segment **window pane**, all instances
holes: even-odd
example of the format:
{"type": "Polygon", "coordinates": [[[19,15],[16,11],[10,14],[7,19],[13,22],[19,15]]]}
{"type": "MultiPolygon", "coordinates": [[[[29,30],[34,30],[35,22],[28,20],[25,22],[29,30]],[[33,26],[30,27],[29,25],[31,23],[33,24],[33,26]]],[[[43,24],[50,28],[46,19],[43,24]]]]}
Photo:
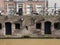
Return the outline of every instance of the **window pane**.
{"type": "Polygon", "coordinates": [[[36,29],[41,29],[41,23],[36,23],[36,29]]]}
{"type": "Polygon", "coordinates": [[[8,4],[8,14],[10,15],[14,15],[14,5],[12,4],[8,4]]]}
{"type": "Polygon", "coordinates": [[[31,14],[33,9],[32,4],[28,4],[30,5],[27,5],[27,14],[31,14]]]}
{"type": "Polygon", "coordinates": [[[12,1],[14,0],[10,0],[8,1],[12,1]]]}
{"type": "Polygon", "coordinates": [[[20,29],[20,24],[16,23],[15,25],[15,29],[20,29]]]}
{"type": "Polygon", "coordinates": [[[36,6],[36,12],[39,13],[40,13],[42,9],[42,5],[38,4],[36,6]]]}
{"type": "Polygon", "coordinates": [[[58,22],[59,23],[54,23],[54,28],[56,29],[60,29],[60,23],[58,22]]]}
{"type": "Polygon", "coordinates": [[[27,0],[30,1],[34,1],[32,0],[27,0]]]}

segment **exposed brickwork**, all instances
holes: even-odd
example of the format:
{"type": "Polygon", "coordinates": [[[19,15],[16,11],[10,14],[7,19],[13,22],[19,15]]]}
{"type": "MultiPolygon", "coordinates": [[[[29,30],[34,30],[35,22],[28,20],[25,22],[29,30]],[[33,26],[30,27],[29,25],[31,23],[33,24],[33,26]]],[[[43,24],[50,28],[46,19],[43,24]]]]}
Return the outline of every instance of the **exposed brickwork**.
{"type": "Polygon", "coordinates": [[[0,36],[4,36],[2,35],[6,36],[6,29],[5,24],[6,22],[10,22],[12,24],[11,28],[12,26],[11,31],[12,29],[12,36],[11,34],[12,38],[14,36],[19,37],[23,37],[21,36],[27,35],[31,37],[42,37],[43,36],[44,38],[45,34],[47,36],[44,32],[45,32],[45,26],[44,28],[45,24],[44,23],[48,21],[51,22],[51,34],[47,35],[50,37],[55,37],[53,36],[57,37],[55,36],[60,37],[60,30],[56,30],[54,27],[54,23],[57,22],[59,22],[59,20],[56,21],[57,17],[56,16],[52,17],[54,16],[50,17],[52,16],[33,16],[34,20],[35,18],[34,24],[31,24],[34,22],[31,22],[31,18],[33,17],[29,16],[22,16],[23,20],[24,19],[22,23],[21,23],[20,19],[22,18],[19,16],[7,16],[7,20],[5,20],[6,18],[6,16],[0,16],[1,18],[0,17],[0,22],[2,25],[2,30],[1,28],[0,33],[1,31],[0,36]],[[15,29],[15,23],[17,23],[21,24],[21,28],[19,29],[15,29]],[[41,23],[41,29],[36,29],[36,23],[41,23]],[[26,26],[28,26],[28,30],[27,31],[26,26]],[[44,20],[41,19],[44,18],[44,20]]]}

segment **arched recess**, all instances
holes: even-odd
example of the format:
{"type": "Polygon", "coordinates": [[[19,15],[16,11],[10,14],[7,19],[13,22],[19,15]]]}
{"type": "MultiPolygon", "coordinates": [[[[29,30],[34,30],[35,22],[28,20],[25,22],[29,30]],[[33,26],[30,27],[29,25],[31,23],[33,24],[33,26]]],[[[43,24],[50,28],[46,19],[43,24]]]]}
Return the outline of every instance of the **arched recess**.
{"type": "Polygon", "coordinates": [[[2,29],[2,24],[0,22],[0,29],[2,29]]]}
{"type": "Polygon", "coordinates": [[[45,32],[45,34],[51,34],[51,22],[50,21],[46,21],[44,24],[45,32]]]}
{"type": "Polygon", "coordinates": [[[6,35],[11,35],[12,33],[12,24],[9,22],[7,22],[5,23],[6,35]]]}

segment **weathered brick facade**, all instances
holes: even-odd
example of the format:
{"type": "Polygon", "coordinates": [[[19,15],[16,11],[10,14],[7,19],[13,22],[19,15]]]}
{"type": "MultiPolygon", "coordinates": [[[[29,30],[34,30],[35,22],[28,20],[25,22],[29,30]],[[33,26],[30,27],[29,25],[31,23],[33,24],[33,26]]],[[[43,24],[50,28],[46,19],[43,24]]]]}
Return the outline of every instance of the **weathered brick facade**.
{"type": "Polygon", "coordinates": [[[4,37],[10,35],[11,37],[23,37],[23,36],[30,36],[30,37],[45,37],[45,36],[48,36],[48,37],[60,37],[60,29],[56,29],[54,28],[54,24],[59,22],[60,23],[60,21],[58,20],[60,18],[60,16],[0,16],[0,24],[2,24],[0,26],[2,25],[2,29],[0,29],[0,36],[4,36],[4,37]],[[19,25],[20,24],[20,26],[19,26],[20,28],[16,29],[16,24],[18,24],[19,25]],[[40,29],[37,28],[36,26],[37,24],[40,25],[40,29]],[[9,28],[9,31],[6,29],[9,28]],[[9,27],[9,24],[10,24],[10,27],[9,27]],[[47,28],[46,26],[48,26],[47,28]],[[46,30],[48,31],[46,32],[46,30]],[[11,27],[11,29],[10,28],[11,27]],[[10,33],[9,32],[10,31],[10,33]],[[23,20],[22,19],[23,19],[23,20]],[[8,25],[8,26],[7,25],[8,25]],[[26,27],[27,26],[27,27],[26,27]],[[49,31],[50,30],[50,31],[49,31]],[[8,32],[7,31],[8,31],[8,32]],[[47,33],[48,32],[48,33],[47,33]]]}
{"type": "MultiPolygon", "coordinates": [[[[36,11],[37,9],[36,10],[36,5],[41,5],[41,7],[38,7],[43,9],[43,11],[45,11],[45,1],[23,1],[25,2],[17,1],[4,1],[4,8],[6,13],[8,14],[8,10],[10,10],[8,8],[9,4],[15,5],[14,6],[14,10],[16,14],[19,10],[21,8],[23,14],[21,15],[27,15],[27,10],[30,10],[28,9],[27,9],[27,5],[30,5],[31,4],[33,9],[31,10],[34,11],[32,10],[36,11]]],[[[31,8],[31,7],[30,6],[30,8],[31,8]]],[[[43,12],[43,13],[44,13],[45,12],[43,12]]]]}
{"type": "Polygon", "coordinates": [[[5,10],[4,11],[5,11],[5,15],[2,16],[0,16],[0,36],[5,37],[8,36],[9,37],[10,36],[10,37],[23,37],[23,36],[29,36],[29,37],[44,37],[47,36],[47,37],[60,37],[60,16],[59,15],[57,16],[55,15],[53,16],[53,15],[48,16],[48,15],[47,16],[44,14],[44,10],[45,10],[45,1],[26,1],[24,3],[18,3],[14,1],[4,1],[4,8],[5,10]],[[35,10],[36,11],[36,5],[39,5],[39,6],[37,6],[37,8],[42,8],[43,9],[43,12],[42,15],[33,15],[33,14],[30,14],[30,15],[27,14],[26,16],[27,10],[29,11],[29,8],[32,8],[29,5],[32,5],[33,8],[32,10],[35,10]],[[20,8],[21,8],[21,11],[23,9],[23,12],[24,14],[22,16],[19,16],[17,14],[16,15],[10,15],[8,14],[10,9],[11,9],[12,11],[14,10],[15,13],[16,13],[17,9],[16,10],[17,6],[20,8]],[[42,7],[39,7],[41,5],[42,7]],[[17,5],[16,4],[17,3],[17,5]],[[22,6],[20,7],[20,6],[22,6]],[[10,8],[8,9],[8,8],[10,8]],[[10,6],[9,5],[10,5],[10,6]],[[28,5],[28,6],[27,5],[28,5]],[[12,8],[12,9],[11,9],[12,8]],[[28,9],[27,9],[28,8],[28,9]],[[43,15],[44,14],[44,15],[43,15]],[[6,16],[7,15],[7,16],[6,16]]]}

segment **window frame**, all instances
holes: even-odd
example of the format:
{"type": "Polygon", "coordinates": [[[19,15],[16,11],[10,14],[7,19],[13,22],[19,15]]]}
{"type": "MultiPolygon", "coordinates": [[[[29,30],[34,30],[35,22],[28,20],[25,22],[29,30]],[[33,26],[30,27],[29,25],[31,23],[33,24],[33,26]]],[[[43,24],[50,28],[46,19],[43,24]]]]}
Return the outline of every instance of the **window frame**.
{"type": "Polygon", "coordinates": [[[41,29],[42,25],[41,23],[36,23],[36,29],[41,29]],[[39,28],[37,27],[37,24],[39,26],[39,28]],[[39,24],[39,25],[38,24],[39,24]]]}
{"type": "Polygon", "coordinates": [[[56,22],[55,24],[54,22],[54,29],[59,30],[60,30],[60,24],[59,26],[60,22],[56,22]]]}
{"type": "Polygon", "coordinates": [[[15,23],[15,29],[20,29],[20,23],[15,23]]]}

